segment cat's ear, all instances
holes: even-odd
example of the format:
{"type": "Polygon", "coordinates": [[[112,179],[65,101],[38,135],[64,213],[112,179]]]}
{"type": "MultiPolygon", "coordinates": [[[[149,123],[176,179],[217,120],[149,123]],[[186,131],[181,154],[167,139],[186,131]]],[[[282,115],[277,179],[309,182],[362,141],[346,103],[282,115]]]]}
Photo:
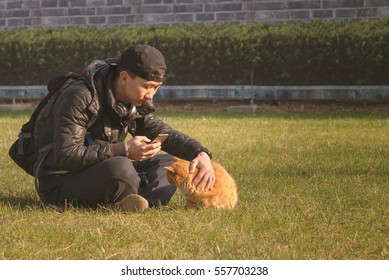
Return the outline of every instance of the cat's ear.
{"type": "Polygon", "coordinates": [[[169,171],[174,172],[174,168],[171,166],[165,166],[164,168],[169,171]]]}

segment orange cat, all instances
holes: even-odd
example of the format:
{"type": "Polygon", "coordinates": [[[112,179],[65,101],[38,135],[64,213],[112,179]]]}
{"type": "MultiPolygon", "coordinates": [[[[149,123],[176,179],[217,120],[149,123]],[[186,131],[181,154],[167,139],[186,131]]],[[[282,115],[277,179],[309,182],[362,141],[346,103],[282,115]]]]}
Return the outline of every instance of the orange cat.
{"type": "Polygon", "coordinates": [[[197,168],[194,173],[190,174],[189,171],[190,162],[182,159],[174,158],[174,162],[169,166],[165,167],[167,170],[167,175],[168,181],[179,189],[186,199],[186,206],[189,208],[193,208],[199,205],[206,208],[209,207],[214,207],[218,209],[230,209],[234,208],[237,202],[237,188],[234,180],[221,165],[213,161],[212,164],[215,172],[216,180],[214,186],[209,190],[205,192],[203,188],[198,190],[192,185],[192,180],[198,172],[197,168]]]}

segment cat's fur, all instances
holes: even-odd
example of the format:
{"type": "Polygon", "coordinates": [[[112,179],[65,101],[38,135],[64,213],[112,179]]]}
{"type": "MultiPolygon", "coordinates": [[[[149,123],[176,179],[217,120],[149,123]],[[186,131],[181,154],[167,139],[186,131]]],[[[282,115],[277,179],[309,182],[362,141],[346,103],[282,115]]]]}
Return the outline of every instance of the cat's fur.
{"type": "Polygon", "coordinates": [[[213,161],[211,162],[215,172],[216,181],[214,185],[210,190],[206,191],[202,188],[198,190],[192,185],[192,180],[198,172],[198,168],[194,173],[190,174],[189,171],[190,162],[182,159],[174,158],[173,163],[169,166],[165,167],[167,174],[168,181],[179,189],[186,199],[186,208],[193,208],[199,206],[207,208],[208,207],[214,207],[218,209],[230,209],[234,208],[238,200],[237,191],[237,187],[235,181],[221,165],[213,161]]]}

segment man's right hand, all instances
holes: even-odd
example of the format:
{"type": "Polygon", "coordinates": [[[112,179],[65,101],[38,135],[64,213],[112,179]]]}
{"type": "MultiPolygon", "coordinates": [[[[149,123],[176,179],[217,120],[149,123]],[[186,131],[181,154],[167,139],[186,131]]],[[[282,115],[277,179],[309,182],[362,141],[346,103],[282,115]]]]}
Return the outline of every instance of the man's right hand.
{"type": "Polygon", "coordinates": [[[144,136],[135,136],[135,137],[129,140],[126,144],[127,153],[127,157],[132,160],[141,161],[145,159],[150,158],[157,154],[160,150],[161,148],[161,144],[162,143],[158,142],[152,144],[148,144],[151,140],[144,136]]]}

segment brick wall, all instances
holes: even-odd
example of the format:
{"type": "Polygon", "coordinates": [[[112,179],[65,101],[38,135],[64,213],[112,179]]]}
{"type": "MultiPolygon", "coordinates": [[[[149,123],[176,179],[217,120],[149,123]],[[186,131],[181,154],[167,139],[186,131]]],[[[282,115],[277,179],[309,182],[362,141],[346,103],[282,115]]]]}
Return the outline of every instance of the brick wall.
{"type": "Polygon", "coordinates": [[[189,24],[197,22],[211,23],[216,22],[247,22],[251,21],[280,22],[298,20],[308,21],[317,19],[326,20],[358,18],[389,18],[389,0],[239,0],[116,0],[0,0],[0,29],[26,26],[30,27],[41,26],[80,26],[95,25],[104,26],[129,24],[134,25],[145,24],[166,25],[174,23],[182,23],[189,24]]]}

